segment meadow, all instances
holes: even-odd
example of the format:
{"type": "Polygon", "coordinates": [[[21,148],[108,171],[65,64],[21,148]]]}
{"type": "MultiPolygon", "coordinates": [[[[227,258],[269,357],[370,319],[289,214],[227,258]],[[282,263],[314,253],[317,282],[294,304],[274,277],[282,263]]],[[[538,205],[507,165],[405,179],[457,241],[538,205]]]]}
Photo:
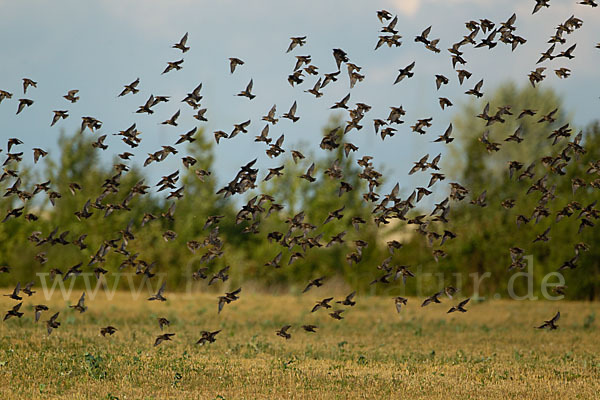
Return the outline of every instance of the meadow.
{"type": "MultiPolygon", "coordinates": [[[[128,292],[118,292],[110,302],[101,294],[87,302],[89,309],[83,315],[67,306],[76,303],[80,293],[73,292],[67,303],[57,294],[47,304],[51,310],[44,313],[39,323],[34,323],[32,304],[43,301],[39,293],[24,302],[22,319],[11,318],[0,324],[0,399],[56,398],[131,399],[246,399],[269,398],[328,399],[365,398],[529,398],[594,398],[600,391],[600,339],[595,318],[600,312],[599,303],[495,300],[468,303],[468,313],[445,313],[457,301],[444,298],[442,303],[421,308],[419,298],[410,298],[407,306],[398,314],[390,297],[357,296],[357,304],[343,313],[344,319],[336,322],[323,309],[311,314],[313,303],[329,294],[319,288],[302,295],[275,295],[241,292],[241,299],[228,305],[218,315],[216,294],[201,293],[193,295],[169,293],[166,303],[148,302],[143,297],[133,300],[128,292]],[[542,331],[533,328],[555,314],[559,308],[561,313],[557,331],[542,331]],[[196,345],[201,330],[221,330],[213,344],[196,345]],[[44,323],[53,311],[60,311],[61,326],[48,335],[44,323]],[[285,324],[292,324],[290,340],[276,336],[275,331],[285,324]],[[172,340],[153,347],[156,336],[166,332],[176,333],[172,340]],[[113,336],[101,337],[100,328],[109,325],[119,329],[113,336]],[[157,317],[166,317],[172,324],[160,332],[157,317]],[[318,325],[317,333],[307,333],[301,327],[304,323],[318,325]]],[[[7,310],[15,304],[13,300],[1,298],[0,309],[7,310]]]]}

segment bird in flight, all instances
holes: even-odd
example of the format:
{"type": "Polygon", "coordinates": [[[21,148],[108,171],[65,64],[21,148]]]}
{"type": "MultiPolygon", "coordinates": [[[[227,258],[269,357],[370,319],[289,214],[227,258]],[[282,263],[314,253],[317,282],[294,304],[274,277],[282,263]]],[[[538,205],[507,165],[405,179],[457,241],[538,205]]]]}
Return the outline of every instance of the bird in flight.
{"type": "Polygon", "coordinates": [[[556,324],[560,317],[560,312],[556,312],[558,313],[551,319],[546,321],[541,325],[535,328],[540,329],[549,328],[549,330],[554,330],[558,328],[556,324]]]}
{"type": "Polygon", "coordinates": [[[186,53],[190,48],[185,46],[187,42],[188,38],[188,33],[186,32],[184,36],[180,39],[180,41],[172,46],[172,48],[174,48],[178,49],[182,51],[182,53],[186,53]]]}

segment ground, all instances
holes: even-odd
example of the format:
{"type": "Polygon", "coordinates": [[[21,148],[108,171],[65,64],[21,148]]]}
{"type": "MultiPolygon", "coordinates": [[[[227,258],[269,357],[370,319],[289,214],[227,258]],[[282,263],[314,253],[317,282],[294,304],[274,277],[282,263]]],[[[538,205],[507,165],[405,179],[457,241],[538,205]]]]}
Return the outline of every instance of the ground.
{"type": "MultiPolygon", "coordinates": [[[[48,336],[44,322],[52,312],[45,312],[37,325],[33,320],[32,305],[43,301],[42,295],[24,299],[22,319],[12,318],[0,324],[0,399],[59,398],[128,399],[279,399],[416,398],[439,399],[547,398],[592,399],[600,392],[600,338],[594,318],[600,311],[599,303],[496,300],[467,304],[468,313],[445,313],[457,301],[444,298],[442,303],[421,308],[419,299],[410,298],[407,307],[397,314],[391,298],[358,296],[356,305],[344,313],[341,321],[332,320],[324,309],[310,313],[315,301],[328,296],[320,287],[300,296],[241,293],[241,299],[228,305],[218,316],[216,294],[179,295],[167,292],[167,302],[148,302],[141,296],[134,301],[129,293],[119,292],[110,302],[102,295],[86,300],[88,311],[82,314],[66,306],[77,302],[80,293],[73,292],[68,303],[58,296],[45,303],[60,314],[61,326],[48,336]],[[163,331],[176,333],[172,341],[153,347],[155,337],[161,334],[156,317],[166,317],[172,324],[163,331]],[[556,331],[538,331],[534,326],[553,316],[558,309],[562,313],[556,331]],[[222,329],[215,343],[203,346],[194,344],[200,337],[200,331],[222,329]],[[275,335],[275,330],[286,324],[292,324],[290,340],[275,335]],[[114,325],[119,330],[111,337],[101,337],[100,327],[114,325]],[[318,324],[318,333],[306,333],[299,327],[303,324],[318,324]]],[[[0,310],[9,310],[16,302],[4,296],[0,301],[0,310]]]]}

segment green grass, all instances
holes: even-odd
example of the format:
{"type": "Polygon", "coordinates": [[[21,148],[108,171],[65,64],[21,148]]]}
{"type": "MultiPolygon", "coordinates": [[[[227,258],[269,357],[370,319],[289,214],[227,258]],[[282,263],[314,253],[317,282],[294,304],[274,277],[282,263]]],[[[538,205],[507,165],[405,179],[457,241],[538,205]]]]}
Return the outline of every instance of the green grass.
{"type": "MultiPolygon", "coordinates": [[[[11,318],[0,325],[0,399],[33,398],[154,399],[177,398],[226,399],[283,398],[461,398],[595,398],[600,391],[600,338],[594,316],[600,311],[600,304],[569,302],[518,302],[502,300],[467,305],[467,314],[445,314],[454,300],[444,299],[444,304],[421,308],[418,299],[410,299],[407,307],[398,316],[391,298],[357,297],[357,305],[344,313],[345,320],[335,321],[322,310],[310,314],[313,303],[328,294],[317,288],[301,296],[275,296],[242,292],[240,300],[229,305],[217,316],[216,294],[200,294],[190,297],[167,293],[168,302],[132,301],[128,294],[119,292],[111,302],[101,297],[87,301],[88,311],[82,315],[69,309],[65,301],[57,298],[47,303],[54,311],[61,311],[59,319],[62,325],[48,337],[43,322],[51,313],[44,313],[39,324],[34,323],[31,305],[42,301],[40,296],[26,299],[21,311],[26,313],[22,319],[11,318]],[[176,333],[173,341],[153,347],[154,338],[161,333],[156,319],[159,315],[168,318],[172,325],[163,331],[176,333]],[[561,315],[558,331],[539,331],[532,327],[552,317],[559,308],[561,315]],[[201,330],[222,330],[215,343],[204,346],[195,345],[201,330]],[[276,336],[274,332],[284,324],[292,324],[290,341],[276,336]],[[113,337],[102,338],[99,328],[111,324],[119,330],[113,337]],[[305,333],[299,326],[308,323],[320,326],[316,334],[305,333]]],[[[2,297],[0,310],[8,310],[16,302],[2,297]]],[[[74,304],[81,293],[73,293],[69,303],[74,304]]]]}

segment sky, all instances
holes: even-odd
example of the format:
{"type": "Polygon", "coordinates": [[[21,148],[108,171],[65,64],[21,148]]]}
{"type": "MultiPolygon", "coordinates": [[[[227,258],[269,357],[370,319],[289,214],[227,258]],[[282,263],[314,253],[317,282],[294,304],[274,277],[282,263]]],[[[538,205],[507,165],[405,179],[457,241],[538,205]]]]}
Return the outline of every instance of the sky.
{"type": "MultiPolygon", "coordinates": [[[[250,119],[249,133],[217,145],[215,173],[221,185],[232,179],[241,165],[259,156],[260,180],[267,173],[266,168],[282,165],[281,157],[272,160],[266,157],[264,144],[253,142],[265,124],[260,118],[276,103],[278,116],[287,111],[294,101],[298,101],[298,123],[283,119],[269,131],[274,139],[285,133],[284,149],[290,150],[302,142],[318,155],[322,128],[333,114],[348,120],[346,114],[330,110],[330,106],[351,92],[350,105],[360,102],[372,105],[360,131],[352,131],[346,138],[360,148],[355,157],[373,156],[376,169],[385,172],[388,190],[398,181],[404,190],[427,183],[428,177],[406,176],[413,162],[426,153],[447,155],[443,144],[430,143],[444,131],[461,105],[471,100],[463,93],[484,77],[484,93],[511,79],[519,85],[529,85],[527,77],[558,25],[573,15],[585,21],[582,28],[567,36],[568,44],[556,48],[561,51],[576,42],[575,59],[547,62],[547,77],[539,87],[553,87],[561,96],[576,125],[583,126],[598,118],[600,106],[598,70],[600,51],[594,47],[600,40],[600,8],[579,5],[576,1],[551,0],[550,7],[531,15],[535,1],[511,0],[392,0],[370,1],[340,0],[300,1],[108,0],[95,2],[67,1],[0,1],[0,88],[15,94],[0,104],[0,149],[9,137],[18,137],[26,143],[20,148],[31,159],[33,146],[56,152],[59,132],[76,133],[84,116],[92,116],[104,122],[96,137],[106,133],[109,149],[101,155],[107,161],[122,151],[132,151],[136,165],[141,165],[147,156],[194,127],[204,127],[210,141],[215,130],[231,131],[234,124],[250,119]],[[474,76],[460,87],[446,49],[468,34],[464,22],[486,18],[500,24],[516,12],[516,34],[527,38],[527,44],[513,51],[501,42],[494,50],[465,48],[466,69],[474,76]],[[293,70],[296,55],[309,55],[321,74],[337,71],[331,49],[343,48],[353,63],[361,66],[365,79],[351,90],[344,66],[338,82],[328,85],[319,99],[306,92],[319,78],[308,76],[303,84],[292,88],[286,78],[293,70]],[[375,12],[383,8],[398,16],[397,28],[403,37],[401,47],[374,50],[381,26],[375,12]],[[407,112],[404,125],[399,125],[397,135],[383,141],[374,133],[372,119],[388,117],[389,107],[402,105],[407,112]],[[202,107],[208,108],[206,124],[192,118],[194,111],[180,100],[202,82],[202,107]],[[142,133],[142,145],[132,150],[113,135],[135,123],[142,133]],[[171,96],[172,101],[156,106],[153,116],[134,113],[150,94],[171,96]],[[412,39],[431,24],[430,38],[440,38],[441,54],[431,52],[412,39]],[[417,119],[433,117],[433,125],[423,137],[409,130],[417,119]],[[393,85],[399,70],[416,61],[415,76],[393,85]],[[170,47],[188,31],[191,50],[184,54],[170,47]],[[139,94],[117,97],[125,85],[140,77],[139,94]],[[290,37],[307,35],[306,45],[286,54],[290,37]],[[254,83],[255,100],[235,96],[252,78],[254,83]],[[184,58],[183,69],[161,75],[167,62],[184,58]],[[50,127],[53,110],[69,110],[70,117],[50,127]],[[70,89],[80,89],[80,101],[72,105],[61,97],[70,89]],[[572,76],[561,81],[549,69],[565,66],[572,70],[572,76]],[[18,99],[26,96],[36,103],[15,116],[18,99]],[[159,125],[180,109],[179,127],[159,125]],[[23,95],[21,78],[31,78],[39,84],[23,95]],[[434,74],[444,74],[451,82],[436,91],[434,74]],[[229,71],[229,56],[246,61],[231,75],[229,71]],[[455,106],[442,111],[438,103],[438,96],[449,97],[455,106]]],[[[182,152],[145,168],[151,183],[181,167],[182,152]]]]}

